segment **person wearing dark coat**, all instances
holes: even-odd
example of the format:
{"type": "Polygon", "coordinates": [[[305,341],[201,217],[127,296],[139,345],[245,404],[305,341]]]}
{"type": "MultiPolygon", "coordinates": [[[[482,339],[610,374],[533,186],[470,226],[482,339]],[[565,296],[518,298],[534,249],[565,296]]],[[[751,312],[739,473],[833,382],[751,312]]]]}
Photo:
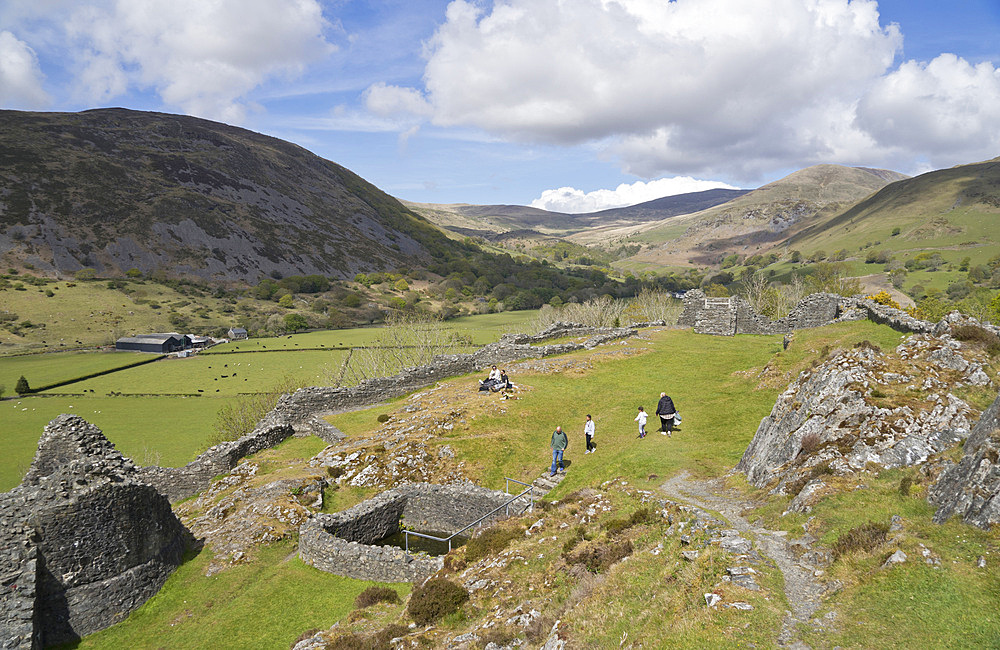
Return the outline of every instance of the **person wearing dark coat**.
{"type": "Polygon", "coordinates": [[[657,406],[656,413],[659,417],[661,422],[661,427],[660,431],[661,435],[671,436],[674,424],[674,418],[676,410],[671,398],[664,392],[662,392],[657,406]]]}

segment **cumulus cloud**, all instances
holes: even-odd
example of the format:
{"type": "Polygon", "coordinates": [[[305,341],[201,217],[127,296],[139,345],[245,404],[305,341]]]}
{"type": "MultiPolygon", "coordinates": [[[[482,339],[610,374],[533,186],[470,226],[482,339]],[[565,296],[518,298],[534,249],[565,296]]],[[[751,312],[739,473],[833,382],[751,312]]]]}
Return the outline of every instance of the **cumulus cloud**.
{"type": "Polygon", "coordinates": [[[152,0],[144,2],[119,0],[76,5],[65,22],[66,33],[79,62],[79,94],[88,101],[105,102],[132,87],[153,87],[165,102],[194,115],[239,122],[247,110],[246,94],[271,77],[298,75],[305,65],[329,53],[333,46],[326,41],[322,32],[327,25],[317,0],[291,0],[279,3],[268,0],[152,0]]]}
{"type": "Polygon", "coordinates": [[[631,184],[621,184],[613,190],[604,189],[587,192],[568,186],[542,192],[541,196],[530,203],[532,207],[558,212],[575,214],[592,212],[637,204],[668,196],[719,188],[734,189],[738,188],[721,182],[701,180],[685,177],[662,178],[648,182],[639,181],[631,184]]]}
{"type": "Polygon", "coordinates": [[[987,63],[973,64],[952,54],[942,54],[926,64],[909,61],[879,80],[858,106],[858,123],[880,143],[890,146],[905,142],[909,147],[938,153],[952,158],[956,162],[993,158],[1000,151],[1000,70],[987,63]]]}
{"type": "Polygon", "coordinates": [[[972,66],[960,59],[894,67],[903,39],[896,24],[881,25],[875,0],[573,0],[495,0],[489,7],[469,0],[455,0],[448,5],[445,21],[425,46],[426,64],[422,89],[377,85],[368,94],[370,110],[428,116],[435,125],[476,127],[510,140],[572,145],[595,141],[621,160],[624,170],[644,177],[680,173],[752,179],[770,168],[817,163],[886,160],[915,150],[906,140],[919,134],[934,151],[970,152],[971,141],[992,138],[988,110],[975,110],[990,100],[997,72],[988,64],[972,66]],[[963,144],[944,143],[947,126],[971,111],[975,118],[961,128],[963,144]],[[926,133],[936,116],[963,102],[971,107],[926,133]],[[892,121],[889,115],[915,98],[921,107],[912,118],[892,121]],[[958,72],[975,83],[964,96],[957,84],[949,87],[947,75],[958,72]],[[934,84],[934,99],[916,95],[920,80],[934,84]]]}
{"type": "Polygon", "coordinates": [[[51,100],[42,87],[43,76],[34,52],[26,43],[20,40],[9,31],[3,30],[0,34],[0,104],[3,108],[26,109],[42,108],[51,100]]]}

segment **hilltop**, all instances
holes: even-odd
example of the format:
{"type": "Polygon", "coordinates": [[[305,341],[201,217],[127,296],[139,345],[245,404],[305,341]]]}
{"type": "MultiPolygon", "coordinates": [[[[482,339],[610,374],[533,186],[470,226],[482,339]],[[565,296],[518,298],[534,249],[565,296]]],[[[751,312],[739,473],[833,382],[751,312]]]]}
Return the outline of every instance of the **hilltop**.
{"type": "Polygon", "coordinates": [[[964,246],[971,247],[996,246],[1000,241],[997,225],[1000,212],[1000,157],[991,160],[934,171],[893,183],[846,210],[819,220],[789,238],[788,245],[806,252],[822,248],[827,250],[844,247],[869,239],[883,239],[886,249],[899,250],[937,246],[964,246]],[[894,228],[899,229],[895,236],[891,234],[894,228]]]}
{"type": "Polygon", "coordinates": [[[349,170],[289,142],[231,126],[192,117],[114,108],[67,113],[0,112],[0,254],[7,266],[68,274],[90,266],[102,277],[120,276],[130,269],[223,282],[254,281],[265,275],[320,274],[336,278],[352,278],[357,272],[426,266],[432,259],[453,252],[457,246],[431,224],[349,170]]]}
{"type": "Polygon", "coordinates": [[[638,263],[715,265],[728,253],[751,250],[755,252],[767,251],[824,215],[838,213],[894,181],[906,178],[903,174],[890,171],[825,164],[805,168],[725,203],[702,211],[634,228],[612,228],[595,231],[573,238],[582,244],[600,239],[630,241],[644,244],[646,248],[633,258],[638,263]]]}

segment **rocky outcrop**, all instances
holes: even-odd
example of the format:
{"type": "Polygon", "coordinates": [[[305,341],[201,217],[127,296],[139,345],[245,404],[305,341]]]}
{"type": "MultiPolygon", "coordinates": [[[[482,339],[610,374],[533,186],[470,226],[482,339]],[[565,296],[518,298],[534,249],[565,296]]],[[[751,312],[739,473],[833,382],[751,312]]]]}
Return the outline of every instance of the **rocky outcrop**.
{"type": "Polygon", "coordinates": [[[76,416],[62,415],[50,422],[43,433],[33,463],[21,485],[0,497],[0,564],[2,568],[0,634],[5,647],[33,648],[70,642],[122,620],[155,593],[180,562],[184,549],[185,529],[172,512],[167,499],[141,480],[133,463],[121,455],[97,428],[76,416]]]}
{"type": "Polygon", "coordinates": [[[915,465],[967,438],[979,412],[952,392],[960,386],[989,384],[990,379],[983,370],[985,355],[947,336],[919,334],[908,339],[887,355],[868,345],[840,352],[811,371],[804,372],[778,399],[770,415],[764,418],[737,467],[757,487],[777,483],[779,491],[794,483],[798,492],[806,480],[828,473],[844,475],[861,469],[871,462],[887,468],[915,465]]]}
{"type": "Polygon", "coordinates": [[[935,522],[942,523],[954,515],[960,516],[965,522],[986,529],[1000,522],[1000,395],[982,415],[964,444],[964,454],[960,462],[945,469],[929,491],[928,500],[937,507],[934,517],[935,522]]]}

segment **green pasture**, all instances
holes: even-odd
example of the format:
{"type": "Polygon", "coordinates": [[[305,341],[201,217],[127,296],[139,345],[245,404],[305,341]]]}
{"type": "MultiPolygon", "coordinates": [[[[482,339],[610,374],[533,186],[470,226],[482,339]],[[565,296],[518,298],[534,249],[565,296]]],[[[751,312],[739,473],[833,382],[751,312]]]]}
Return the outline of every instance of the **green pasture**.
{"type": "MultiPolygon", "coordinates": [[[[246,339],[212,347],[202,353],[208,355],[238,352],[251,352],[267,350],[302,350],[316,348],[345,348],[369,345],[379,336],[380,327],[368,327],[308,332],[274,337],[246,339]]],[[[537,316],[537,309],[468,316],[434,323],[430,326],[465,336],[471,336],[474,345],[479,346],[497,341],[505,333],[517,331],[537,316]]]]}
{"type": "MultiPolygon", "coordinates": [[[[337,576],[314,569],[295,557],[296,543],[288,540],[261,548],[259,558],[253,563],[238,566],[210,577],[203,576],[211,555],[207,549],[187,561],[169,578],[160,592],[121,623],[89,636],[72,647],[100,649],[136,648],[288,648],[305,630],[329,627],[349,613],[358,594],[374,583],[337,576]]],[[[404,598],[411,587],[406,583],[390,585],[404,598]]]]}
{"type": "Polygon", "coordinates": [[[232,318],[221,310],[230,306],[211,296],[187,297],[162,284],[127,281],[124,290],[109,289],[105,281],[58,281],[39,286],[25,285],[25,291],[9,289],[2,292],[3,310],[17,315],[19,322],[28,320],[37,326],[23,330],[21,337],[0,328],[0,343],[18,348],[44,348],[53,349],[113,345],[116,338],[130,333],[176,331],[176,327],[169,323],[168,312],[174,311],[190,318],[189,330],[198,331],[228,325],[232,318]],[[202,318],[193,311],[203,307],[208,318],[202,318]]]}
{"type": "Polygon", "coordinates": [[[239,393],[267,392],[285,377],[304,385],[324,384],[325,376],[331,372],[335,378],[347,353],[342,350],[317,351],[306,350],[260,353],[243,353],[227,355],[197,355],[186,358],[166,358],[156,362],[53,389],[58,393],[91,393],[105,395],[112,391],[127,394],[195,394],[233,396],[239,393]]]}
{"type": "Polygon", "coordinates": [[[158,464],[164,466],[181,466],[190,461],[207,446],[217,412],[226,400],[212,397],[86,397],[81,395],[65,397],[34,396],[0,401],[0,420],[4,436],[5,452],[0,458],[0,490],[8,490],[17,485],[30,463],[45,425],[58,415],[65,413],[78,415],[101,429],[120,451],[140,464],[158,464]]]}
{"type": "MultiPolygon", "coordinates": [[[[435,442],[450,445],[473,469],[474,479],[489,487],[502,486],[505,476],[530,482],[550,464],[549,437],[557,424],[569,433],[570,446],[565,456],[572,468],[554,496],[620,476],[643,481],[651,474],[665,477],[683,468],[699,476],[720,475],[737,463],[763,417],[769,413],[777,395],[788,383],[760,389],[755,374],[771,360],[783,367],[797,368],[825,347],[849,346],[866,338],[887,348],[897,345],[901,335],[889,328],[862,321],[797,332],[795,343],[785,352],[778,336],[717,337],[696,334],[689,330],[667,330],[656,333],[647,353],[620,359],[595,359],[592,371],[516,376],[514,381],[531,387],[510,403],[504,416],[482,414],[479,403],[497,399],[495,394],[479,393],[468,406],[467,429],[457,428],[435,442]],[[654,433],[659,424],[654,412],[661,390],[670,394],[684,419],[680,431],[670,438],[654,433]],[[583,427],[586,413],[591,413],[596,424],[596,453],[584,456],[583,427]],[[647,438],[639,440],[634,419],[640,404],[650,413],[647,438]]],[[[375,429],[377,415],[390,409],[383,407],[334,416],[331,421],[348,435],[362,435],[375,429]]]]}
{"type": "Polygon", "coordinates": [[[0,356],[0,384],[6,388],[4,395],[12,395],[19,376],[24,376],[28,381],[31,389],[89,374],[118,368],[147,359],[151,359],[153,355],[134,352],[90,352],[70,352],[37,354],[14,356],[0,356]]]}

